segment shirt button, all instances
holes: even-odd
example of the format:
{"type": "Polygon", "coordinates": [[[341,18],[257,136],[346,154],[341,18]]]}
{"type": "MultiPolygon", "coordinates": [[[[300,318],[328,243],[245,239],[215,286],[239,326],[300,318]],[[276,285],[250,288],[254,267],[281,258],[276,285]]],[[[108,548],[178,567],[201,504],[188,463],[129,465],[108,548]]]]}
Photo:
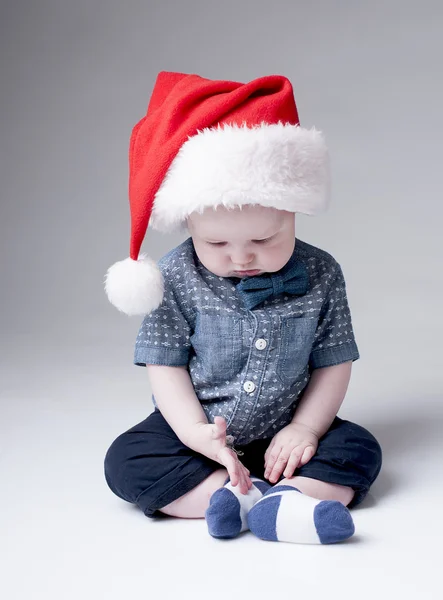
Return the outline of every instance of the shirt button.
{"type": "Polygon", "coordinates": [[[256,386],[255,385],[252,381],[246,381],[243,386],[244,390],[248,393],[252,393],[255,389],[256,386]]]}
{"type": "Polygon", "coordinates": [[[262,350],[266,348],[267,344],[267,343],[265,339],[259,339],[255,342],[255,346],[258,350],[262,350]]]}

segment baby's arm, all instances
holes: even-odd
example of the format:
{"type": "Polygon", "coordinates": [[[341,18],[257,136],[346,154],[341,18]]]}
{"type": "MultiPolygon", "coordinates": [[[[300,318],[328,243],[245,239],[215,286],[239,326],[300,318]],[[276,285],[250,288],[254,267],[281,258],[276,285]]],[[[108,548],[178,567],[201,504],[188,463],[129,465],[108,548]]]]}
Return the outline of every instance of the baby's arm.
{"type": "Polygon", "coordinates": [[[209,424],[205,413],[196,394],[190,377],[186,367],[151,365],[147,364],[147,368],[153,394],[160,412],[183,444],[226,467],[233,486],[239,485],[240,491],[246,494],[252,484],[249,478],[249,472],[239,460],[235,452],[226,446],[226,423],[224,419],[216,416],[214,424],[209,424]]]}
{"type": "Polygon", "coordinates": [[[189,447],[195,431],[200,425],[209,424],[206,415],[197,397],[186,367],[165,366],[147,364],[147,370],[153,394],[160,411],[177,436],[185,445],[189,447]]]}
{"type": "Polygon", "coordinates": [[[292,422],[306,427],[313,431],[318,438],[322,437],[328,430],[338,412],[346,394],[351,375],[352,365],[352,361],[336,365],[312,370],[311,377],[300,402],[296,409],[292,422]]]}

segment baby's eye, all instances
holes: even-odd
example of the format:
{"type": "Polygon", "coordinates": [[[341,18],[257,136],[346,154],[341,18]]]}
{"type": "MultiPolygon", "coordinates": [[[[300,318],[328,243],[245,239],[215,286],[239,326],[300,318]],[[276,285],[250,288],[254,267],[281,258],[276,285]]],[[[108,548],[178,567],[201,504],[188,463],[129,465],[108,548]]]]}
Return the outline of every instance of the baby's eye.
{"type": "Polygon", "coordinates": [[[210,241],[206,242],[210,245],[217,246],[222,246],[226,244],[226,242],[208,242],[210,241]]]}
{"type": "Polygon", "coordinates": [[[265,238],[267,239],[255,240],[251,240],[255,243],[262,244],[267,242],[271,240],[271,238],[265,238]]]}

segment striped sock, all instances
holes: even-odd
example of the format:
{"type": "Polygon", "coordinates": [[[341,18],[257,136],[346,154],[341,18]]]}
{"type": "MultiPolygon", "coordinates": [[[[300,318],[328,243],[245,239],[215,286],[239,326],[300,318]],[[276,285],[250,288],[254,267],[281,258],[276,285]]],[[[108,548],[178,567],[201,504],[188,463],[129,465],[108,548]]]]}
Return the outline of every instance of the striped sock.
{"type": "Polygon", "coordinates": [[[213,493],[210,499],[210,504],[205,515],[210,535],[217,538],[224,538],[226,539],[235,537],[240,533],[248,530],[247,517],[249,511],[255,504],[271,486],[267,483],[255,477],[251,477],[252,486],[246,495],[240,493],[238,486],[233,487],[228,479],[224,487],[220,488],[213,493]]]}
{"type": "Polygon", "coordinates": [[[250,511],[248,515],[248,522],[250,530],[258,537],[264,540],[311,544],[328,544],[342,541],[352,536],[355,530],[352,518],[348,509],[341,503],[337,501],[321,501],[303,494],[295,488],[287,485],[277,485],[266,492],[250,511]]]}

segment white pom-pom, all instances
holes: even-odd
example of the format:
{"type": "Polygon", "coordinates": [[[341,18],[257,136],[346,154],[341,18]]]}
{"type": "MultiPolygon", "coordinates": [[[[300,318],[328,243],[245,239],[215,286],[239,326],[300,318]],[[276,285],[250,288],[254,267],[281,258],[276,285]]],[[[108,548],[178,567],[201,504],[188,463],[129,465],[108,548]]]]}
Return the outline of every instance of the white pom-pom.
{"type": "Polygon", "coordinates": [[[156,263],[144,255],[140,255],[137,261],[130,258],[117,262],[108,269],[105,281],[105,290],[109,300],[116,308],[130,316],[148,314],[157,308],[163,300],[164,288],[163,277],[156,263]]]}

